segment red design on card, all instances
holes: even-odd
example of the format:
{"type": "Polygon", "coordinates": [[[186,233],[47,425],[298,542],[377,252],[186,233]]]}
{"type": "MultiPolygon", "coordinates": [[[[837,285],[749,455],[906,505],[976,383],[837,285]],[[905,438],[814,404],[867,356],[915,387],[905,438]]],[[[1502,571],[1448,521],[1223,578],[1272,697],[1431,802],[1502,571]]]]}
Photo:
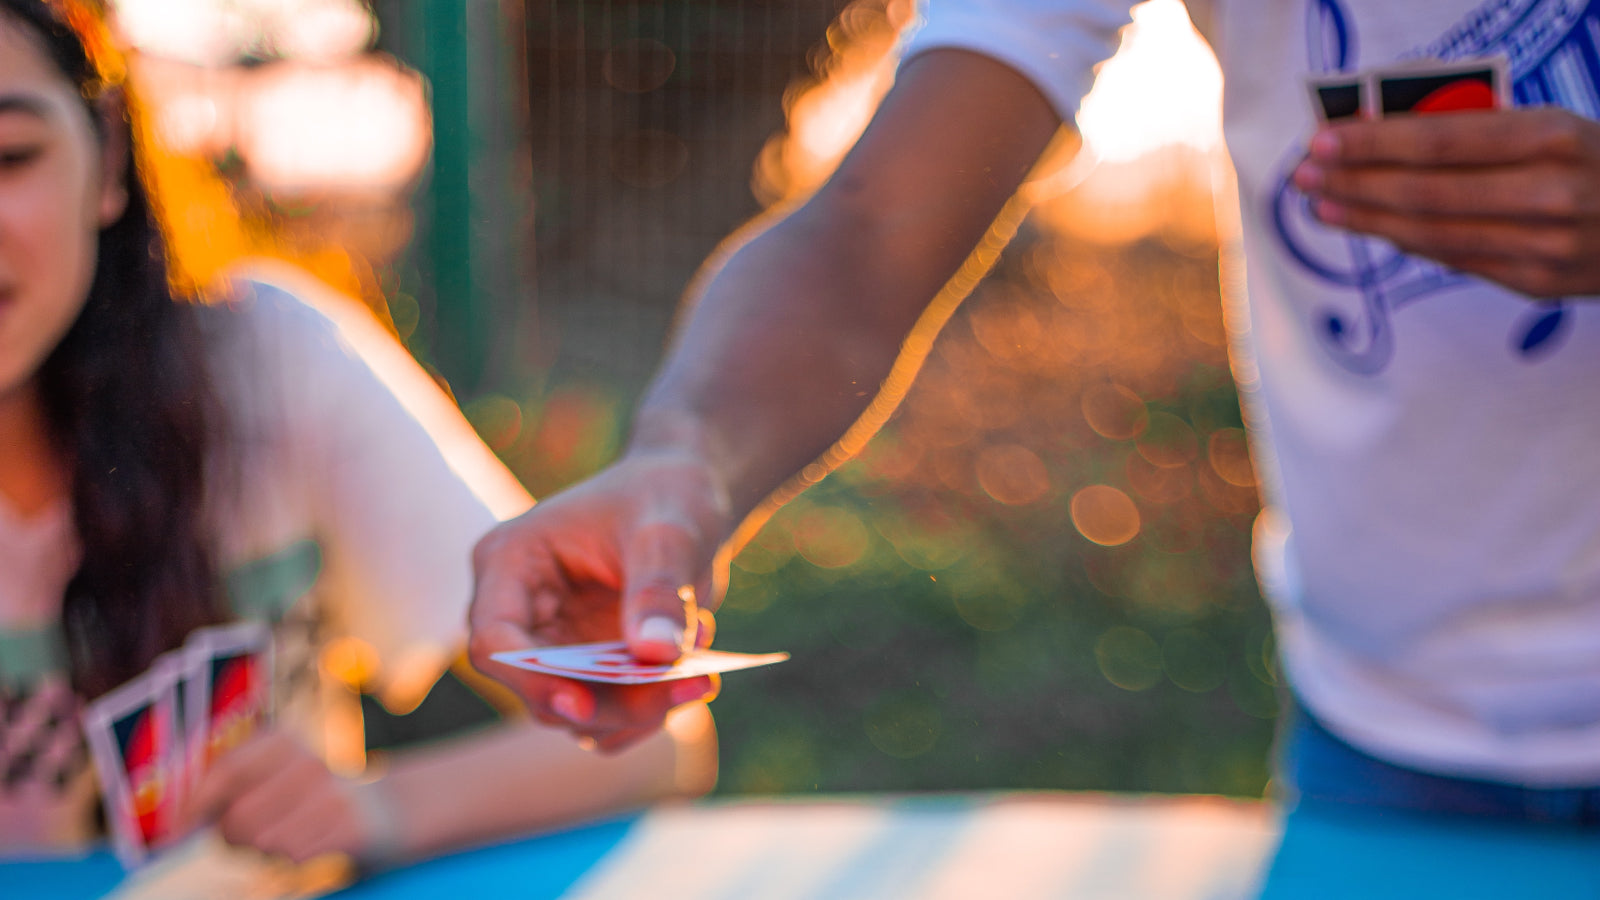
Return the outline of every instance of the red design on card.
{"type": "Polygon", "coordinates": [[[1492,86],[1482,81],[1467,78],[1444,86],[1427,95],[1414,106],[1412,111],[1421,114],[1470,110],[1493,109],[1498,105],[1492,86]]]}

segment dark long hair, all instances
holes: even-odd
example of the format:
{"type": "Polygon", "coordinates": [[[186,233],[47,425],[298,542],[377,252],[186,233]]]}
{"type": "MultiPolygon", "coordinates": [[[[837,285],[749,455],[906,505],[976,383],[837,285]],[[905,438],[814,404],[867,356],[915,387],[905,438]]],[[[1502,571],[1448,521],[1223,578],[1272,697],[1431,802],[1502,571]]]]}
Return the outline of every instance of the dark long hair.
{"type": "MultiPolygon", "coordinates": [[[[82,313],[38,371],[39,390],[52,438],[70,470],[72,512],[82,558],[63,596],[61,617],[76,690],[88,697],[97,696],[146,669],[158,654],[181,644],[191,629],[220,620],[219,585],[205,526],[207,461],[221,437],[221,416],[213,391],[195,307],[172,297],[163,243],[135,162],[137,151],[130,139],[129,161],[124,176],[129,203],[121,218],[100,231],[95,276],[82,313]]],[[[94,101],[104,85],[81,36],[54,5],[38,0],[0,0],[0,17],[21,24],[82,94],[103,141],[111,129],[130,129],[125,120],[108,121],[94,101]]]]}

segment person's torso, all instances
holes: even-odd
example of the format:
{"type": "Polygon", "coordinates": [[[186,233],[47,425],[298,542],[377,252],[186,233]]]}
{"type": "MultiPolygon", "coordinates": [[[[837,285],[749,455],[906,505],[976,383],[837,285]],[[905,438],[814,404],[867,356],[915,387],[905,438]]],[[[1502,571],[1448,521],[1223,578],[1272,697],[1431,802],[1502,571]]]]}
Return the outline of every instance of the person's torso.
{"type": "MultiPolygon", "coordinates": [[[[1473,723],[1487,743],[1600,732],[1600,506],[1592,497],[1600,484],[1600,314],[1589,299],[1541,303],[1374,240],[1320,225],[1289,179],[1317,125],[1304,79],[1415,60],[1507,56],[1517,105],[1559,105],[1587,118],[1600,117],[1600,2],[1584,0],[1434,0],[1398,3],[1357,0],[1215,0],[1208,14],[1225,76],[1225,133],[1238,181],[1248,302],[1233,311],[1250,326],[1240,368],[1272,519],[1261,528],[1265,582],[1290,626],[1291,673],[1299,641],[1306,681],[1341,681],[1331,670],[1360,671],[1361,691],[1410,695],[1406,703],[1473,723]]],[[[1600,747],[1582,765],[1600,777],[1600,747]]]]}

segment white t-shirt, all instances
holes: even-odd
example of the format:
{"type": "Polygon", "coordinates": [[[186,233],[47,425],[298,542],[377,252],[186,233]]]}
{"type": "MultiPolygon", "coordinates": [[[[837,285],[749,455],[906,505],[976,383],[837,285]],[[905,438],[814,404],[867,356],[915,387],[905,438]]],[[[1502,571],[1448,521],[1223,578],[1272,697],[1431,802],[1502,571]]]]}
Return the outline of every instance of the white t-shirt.
{"type": "MultiPolygon", "coordinates": [[[[373,684],[384,701],[402,708],[417,701],[464,644],[472,581],[470,554],[477,539],[493,525],[529,506],[528,495],[478,438],[444,393],[365,309],[290,268],[261,262],[243,270],[239,301],[201,314],[208,353],[229,426],[228,459],[216,459],[213,484],[236,484],[212,509],[220,566],[236,616],[275,623],[278,720],[314,747],[321,745],[329,698],[317,676],[317,652],[333,638],[353,637],[372,649],[377,665],[373,684]]],[[[29,712],[27,702],[62,690],[66,659],[58,628],[60,600],[79,553],[66,504],[24,521],[0,499],[0,747],[11,772],[0,772],[0,857],[24,840],[58,847],[82,842],[95,796],[69,709],[63,708],[55,736],[40,728],[47,711],[29,712]]]]}
{"type": "MultiPolygon", "coordinates": [[[[1249,328],[1234,357],[1268,506],[1257,527],[1257,567],[1274,610],[1291,683],[1303,702],[1341,736],[1376,755],[1429,770],[1540,786],[1600,784],[1600,434],[1600,311],[1583,299],[1556,308],[1313,221],[1288,178],[1316,127],[1303,78],[1422,57],[1509,56],[1518,105],[1558,104],[1589,118],[1600,118],[1600,1],[1580,0],[1217,0],[1190,6],[1212,40],[1225,74],[1224,127],[1237,181],[1244,256],[1243,277],[1228,278],[1234,326],[1249,328]]],[[[997,58],[1030,77],[1069,121],[1092,79],[1092,66],[1112,53],[1131,4],[1114,0],[929,0],[925,26],[911,41],[907,56],[934,47],[963,47],[997,58]]]]}

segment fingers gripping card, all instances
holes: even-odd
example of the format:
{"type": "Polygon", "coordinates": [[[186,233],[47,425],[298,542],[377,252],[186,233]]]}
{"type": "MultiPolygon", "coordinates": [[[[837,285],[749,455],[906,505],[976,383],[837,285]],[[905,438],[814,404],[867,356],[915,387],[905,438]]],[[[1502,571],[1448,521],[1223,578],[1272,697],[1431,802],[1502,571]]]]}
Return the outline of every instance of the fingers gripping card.
{"type": "Polygon", "coordinates": [[[543,647],[493,654],[492,660],[526,670],[597,683],[624,684],[647,684],[735,671],[778,663],[789,659],[788,653],[750,654],[705,650],[690,651],[672,665],[658,665],[639,662],[628,651],[624,643],[619,641],[588,644],[543,647]]]}

